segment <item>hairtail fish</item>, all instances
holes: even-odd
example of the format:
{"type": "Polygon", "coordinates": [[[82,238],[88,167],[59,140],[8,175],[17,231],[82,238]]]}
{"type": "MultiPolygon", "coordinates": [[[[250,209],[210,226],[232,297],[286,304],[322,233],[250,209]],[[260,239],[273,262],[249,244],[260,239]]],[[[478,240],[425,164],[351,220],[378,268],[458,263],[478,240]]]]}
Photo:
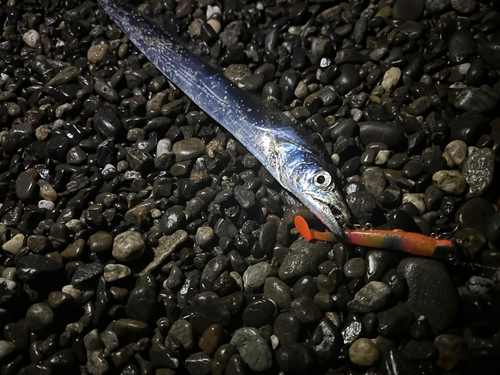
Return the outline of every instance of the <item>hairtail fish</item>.
{"type": "Polygon", "coordinates": [[[344,231],[350,222],[350,211],[345,199],[340,172],[332,165],[327,163],[321,154],[295,130],[290,121],[281,111],[272,110],[264,103],[237,87],[217,69],[199,58],[161,29],[145,20],[130,3],[124,0],[99,0],[100,4],[113,21],[119,26],[141,52],[174,84],[204,111],[227,130],[259,160],[282,186],[293,194],[321,220],[339,240],[344,237],[344,231]]]}

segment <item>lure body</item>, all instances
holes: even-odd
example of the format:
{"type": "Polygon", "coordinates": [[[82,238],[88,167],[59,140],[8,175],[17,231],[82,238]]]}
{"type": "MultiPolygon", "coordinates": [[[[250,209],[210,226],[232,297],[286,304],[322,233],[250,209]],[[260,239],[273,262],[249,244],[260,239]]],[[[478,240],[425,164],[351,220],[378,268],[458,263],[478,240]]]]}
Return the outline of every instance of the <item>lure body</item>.
{"type": "Polygon", "coordinates": [[[170,38],[164,31],[145,21],[130,4],[123,0],[99,0],[100,5],[125,33],[136,46],[168,79],[178,87],[204,111],[227,130],[253,154],[269,171],[280,184],[292,193],[319,218],[337,237],[342,238],[345,227],[350,221],[350,212],[344,197],[339,171],[332,165],[328,165],[316,149],[311,145],[291,126],[290,121],[282,112],[268,109],[262,101],[257,101],[248,93],[238,88],[216,68],[198,58],[181,44],[170,38]]]}
{"type": "MultiPolygon", "coordinates": [[[[407,232],[400,230],[346,230],[343,241],[349,243],[362,246],[401,251],[416,255],[427,257],[434,257],[442,259],[452,259],[455,255],[455,249],[452,241],[445,239],[436,239],[417,233],[407,232]]],[[[325,241],[334,241],[335,239],[332,233],[315,231],[310,229],[306,221],[298,215],[295,219],[295,225],[301,235],[308,241],[315,239],[325,241]]]]}

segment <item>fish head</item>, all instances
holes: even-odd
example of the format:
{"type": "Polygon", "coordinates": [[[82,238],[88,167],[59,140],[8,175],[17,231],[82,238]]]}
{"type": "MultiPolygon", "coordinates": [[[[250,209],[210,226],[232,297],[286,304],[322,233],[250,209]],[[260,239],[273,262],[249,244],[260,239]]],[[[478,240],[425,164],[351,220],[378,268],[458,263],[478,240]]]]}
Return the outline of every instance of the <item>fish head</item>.
{"type": "Polygon", "coordinates": [[[319,163],[310,164],[304,165],[296,171],[293,182],[295,193],[301,202],[307,207],[327,226],[338,239],[344,238],[347,227],[351,222],[351,212],[345,198],[342,181],[342,177],[338,169],[330,165],[323,165],[319,163]]]}

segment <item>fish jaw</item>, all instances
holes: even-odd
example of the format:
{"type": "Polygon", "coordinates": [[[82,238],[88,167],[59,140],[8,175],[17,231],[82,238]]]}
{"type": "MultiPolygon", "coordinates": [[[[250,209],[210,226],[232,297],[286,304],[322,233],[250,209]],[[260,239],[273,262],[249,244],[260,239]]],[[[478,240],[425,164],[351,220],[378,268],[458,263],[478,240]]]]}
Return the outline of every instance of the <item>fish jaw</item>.
{"type": "Polygon", "coordinates": [[[339,171],[334,167],[326,164],[320,160],[318,160],[314,163],[303,165],[295,170],[295,178],[291,180],[291,185],[289,188],[306,207],[321,220],[336,237],[340,240],[345,238],[345,231],[351,223],[352,214],[346,201],[343,189],[342,180],[339,171]]]}

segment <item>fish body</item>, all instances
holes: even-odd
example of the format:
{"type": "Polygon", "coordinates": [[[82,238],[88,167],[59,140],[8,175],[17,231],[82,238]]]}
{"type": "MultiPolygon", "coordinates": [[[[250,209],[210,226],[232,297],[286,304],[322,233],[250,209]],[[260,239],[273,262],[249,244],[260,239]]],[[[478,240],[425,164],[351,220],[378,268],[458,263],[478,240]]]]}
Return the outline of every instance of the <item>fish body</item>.
{"type": "Polygon", "coordinates": [[[199,58],[177,41],[173,39],[163,30],[145,20],[130,3],[123,0],[99,0],[100,4],[114,22],[119,26],[135,45],[168,79],[178,87],[204,111],[227,130],[257,158],[283,187],[292,193],[322,221],[340,240],[343,236],[345,227],[350,221],[350,212],[345,200],[339,171],[332,165],[327,164],[321,154],[292,127],[289,119],[280,111],[270,110],[267,105],[237,87],[217,69],[199,58]]]}

